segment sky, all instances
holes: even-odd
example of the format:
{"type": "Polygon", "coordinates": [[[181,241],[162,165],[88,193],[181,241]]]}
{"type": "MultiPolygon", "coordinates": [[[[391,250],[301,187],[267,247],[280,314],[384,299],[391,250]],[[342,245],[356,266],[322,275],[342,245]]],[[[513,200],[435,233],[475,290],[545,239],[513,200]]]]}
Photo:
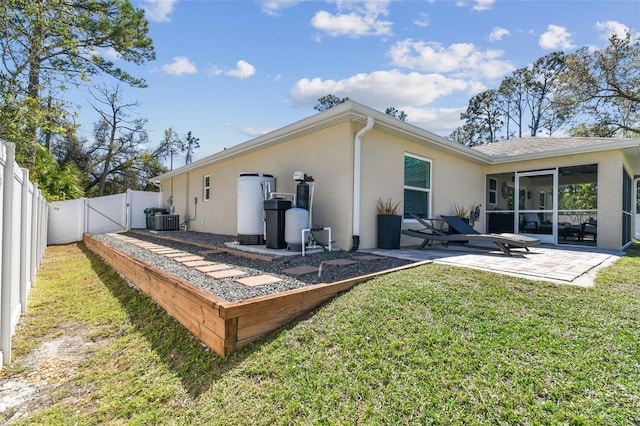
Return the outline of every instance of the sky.
{"type": "MultiPolygon", "coordinates": [[[[345,97],[382,111],[391,106],[405,112],[409,123],[446,137],[462,123],[459,118],[472,96],[488,89],[497,88],[504,77],[554,51],[572,52],[581,47],[605,48],[610,34],[631,30],[635,35],[640,29],[640,2],[608,0],[504,1],[497,0],[327,1],[272,0],[264,1],[170,0],[132,0],[134,5],[145,10],[156,53],[156,60],[143,65],[127,64],[108,50],[101,53],[135,76],[144,78],[149,86],[143,89],[121,86],[125,102],[138,102],[137,115],[146,119],[151,144],[156,145],[162,140],[165,129],[171,128],[184,137],[189,130],[201,141],[195,160],[277,129],[317,113],[313,108],[319,98],[327,94],[345,97]]],[[[80,136],[91,139],[91,131],[98,116],[88,103],[91,99],[85,87],[69,94],[69,98],[79,109],[77,123],[81,125],[80,136]]],[[[99,79],[95,83],[115,86],[115,79],[99,79]]],[[[176,166],[185,160],[175,157],[176,166]]]]}

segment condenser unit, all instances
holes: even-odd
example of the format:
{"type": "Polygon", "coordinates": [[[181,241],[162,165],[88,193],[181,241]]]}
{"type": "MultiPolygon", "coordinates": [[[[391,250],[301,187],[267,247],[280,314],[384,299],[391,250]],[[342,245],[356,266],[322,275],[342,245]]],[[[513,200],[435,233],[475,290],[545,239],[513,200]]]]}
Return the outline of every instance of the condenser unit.
{"type": "Polygon", "coordinates": [[[164,231],[179,230],[179,215],[155,215],[155,231],[164,231]]]}

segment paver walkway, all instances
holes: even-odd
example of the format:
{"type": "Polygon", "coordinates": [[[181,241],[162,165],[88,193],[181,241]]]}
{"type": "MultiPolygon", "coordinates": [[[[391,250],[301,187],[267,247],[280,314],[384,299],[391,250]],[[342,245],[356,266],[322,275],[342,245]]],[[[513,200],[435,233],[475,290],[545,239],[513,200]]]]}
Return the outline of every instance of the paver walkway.
{"type": "Polygon", "coordinates": [[[381,255],[394,256],[405,259],[418,261],[425,260],[432,260],[436,263],[479,269],[537,280],[584,286],[591,286],[598,270],[613,263],[622,256],[625,252],[598,249],[587,247],[575,247],[540,245],[530,248],[529,252],[519,249],[512,251],[513,255],[508,256],[497,250],[495,246],[490,244],[486,245],[478,243],[471,246],[466,245],[457,247],[452,245],[446,248],[439,246],[422,250],[415,249],[387,250],[367,250],[367,252],[381,255]]]}

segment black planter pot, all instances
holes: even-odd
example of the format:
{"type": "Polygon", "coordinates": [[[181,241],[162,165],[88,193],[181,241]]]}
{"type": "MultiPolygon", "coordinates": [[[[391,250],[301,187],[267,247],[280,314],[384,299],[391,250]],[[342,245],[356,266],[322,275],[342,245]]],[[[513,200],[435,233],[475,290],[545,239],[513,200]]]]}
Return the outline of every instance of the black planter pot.
{"type": "Polygon", "coordinates": [[[398,215],[377,215],[377,247],[384,249],[399,249],[402,225],[402,216],[398,215]]]}

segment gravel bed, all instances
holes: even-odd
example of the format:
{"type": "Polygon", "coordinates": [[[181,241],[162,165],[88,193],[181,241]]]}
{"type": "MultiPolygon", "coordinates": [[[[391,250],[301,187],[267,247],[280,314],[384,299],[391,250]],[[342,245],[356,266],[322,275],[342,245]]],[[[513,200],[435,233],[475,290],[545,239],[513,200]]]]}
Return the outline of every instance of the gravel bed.
{"type": "MultiPolygon", "coordinates": [[[[187,267],[172,259],[105,234],[93,236],[107,244],[122,251],[139,260],[210,292],[230,302],[241,301],[265,295],[273,294],[314,284],[335,282],[397,267],[410,263],[409,261],[384,256],[374,260],[356,259],[366,253],[339,251],[313,253],[303,257],[299,255],[274,257],[271,261],[252,259],[227,253],[207,254],[205,260],[229,265],[246,273],[243,277],[215,279],[191,267],[187,267]],[[266,274],[281,278],[279,282],[252,287],[238,283],[235,279],[266,274]],[[314,273],[297,276],[285,274],[282,270],[304,265],[321,267],[321,275],[314,273]],[[333,266],[322,263],[334,259],[347,259],[356,261],[354,265],[333,266]]],[[[191,254],[198,255],[207,249],[194,244],[200,244],[212,247],[218,247],[235,240],[235,236],[212,234],[207,233],[175,231],[155,232],[142,230],[120,234],[133,238],[154,243],[191,254]]]]}

